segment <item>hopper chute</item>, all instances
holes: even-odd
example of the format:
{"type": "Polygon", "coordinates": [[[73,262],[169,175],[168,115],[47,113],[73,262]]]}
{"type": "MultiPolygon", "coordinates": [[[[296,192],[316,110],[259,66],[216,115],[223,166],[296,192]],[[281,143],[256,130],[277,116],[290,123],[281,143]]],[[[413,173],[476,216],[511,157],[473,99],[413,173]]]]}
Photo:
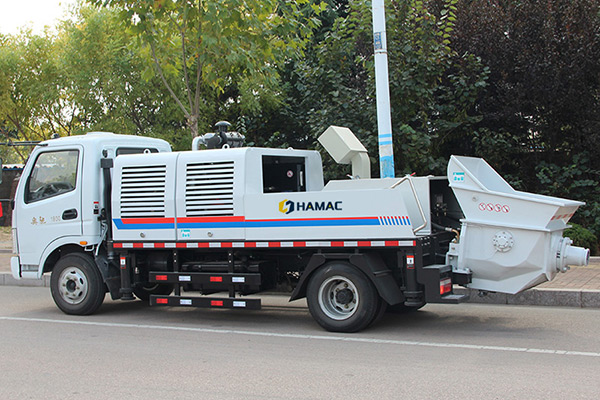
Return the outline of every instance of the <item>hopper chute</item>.
{"type": "Polygon", "coordinates": [[[589,258],[589,250],[573,246],[571,239],[562,237],[563,230],[568,227],[567,223],[582,203],[577,201],[516,191],[486,162],[479,158],[452,156],[448,166],[448,179],[465,217],[462,222],[460,243],[452,244],[446,260],[457,270],[471,270],[473,278],[469,288],[514,294],[554,278],[558,271],[565,271],[568,265],[587,265],[589,258]]]}

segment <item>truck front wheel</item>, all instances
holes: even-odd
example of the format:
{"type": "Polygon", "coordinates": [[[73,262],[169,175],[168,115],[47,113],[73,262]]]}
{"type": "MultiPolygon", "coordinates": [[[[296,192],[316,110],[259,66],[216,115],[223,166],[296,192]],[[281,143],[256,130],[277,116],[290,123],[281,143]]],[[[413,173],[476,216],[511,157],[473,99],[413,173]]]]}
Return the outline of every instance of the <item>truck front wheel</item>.
{"type": "Polygon", "coordinates": [[[345,262],[333,262],[326,264],[314,273],[309,282],[307,290],[307,299],[309,310],[314,319],[324,328],[329,331],[340,332],[356,332],[365,328],[374,321],[381,301],[375,288],[371,282],[360,270],[345,262]]]}
{"type": "Polygon", "coordinates": [[[51,276],[51,280],[50,284],[52,296],[57,306],[66,314],[81,315],[88,315],[94,313],[101,305],[105,296],[105,287],[101,275],[92,258],[86,254],[72,253],[61,257],[54,267],[51,276]]]}

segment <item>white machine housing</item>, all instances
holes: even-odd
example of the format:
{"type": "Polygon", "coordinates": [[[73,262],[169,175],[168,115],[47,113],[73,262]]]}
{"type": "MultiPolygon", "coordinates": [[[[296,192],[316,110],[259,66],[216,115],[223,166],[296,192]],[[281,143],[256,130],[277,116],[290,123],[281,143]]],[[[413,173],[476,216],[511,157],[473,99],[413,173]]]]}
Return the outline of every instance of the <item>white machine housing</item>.
{"type": "Polygon", "coordinates": [[[115,241],[231,240],[262,241],[348,240],[404,238],[414,238],[413,222],[424,223],[425,219],[419,212],[416,193],[410,190],[410,184],[393,186],[399,179],[375,180],[333,181],[324,186],[320,153],[314,151],[287,149],[239,148],[157,154],[130,155],[117,158],[115,162],[112,203],[113,213],[113,232],[115,241]],[[268,179],[282,180],[279,187],[273,186],[268,179]]]}

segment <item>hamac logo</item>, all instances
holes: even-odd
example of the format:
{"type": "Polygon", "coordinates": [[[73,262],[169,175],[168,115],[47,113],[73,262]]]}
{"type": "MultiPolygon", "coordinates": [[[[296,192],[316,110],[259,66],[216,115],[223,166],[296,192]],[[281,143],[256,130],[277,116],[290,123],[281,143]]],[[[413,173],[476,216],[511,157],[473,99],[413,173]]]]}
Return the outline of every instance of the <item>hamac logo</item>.
{"type": "Polygon", "coordinates": [[[296,211],[298,212],[305,211],[342,211],[342,201],[333,201],[325,202],[327,201],[315,202],[311,201],[305,202],[294,202],[290,200],[286,199],[279,202],[279,211],[285,214],[289,214],[296,211]]]}
{"type": "Polygon", "coordinates": [[[281,213],[288,214],[293,212],[294,210],[294,202],[286,199],[279,203],[279,210],[281,213]]]}

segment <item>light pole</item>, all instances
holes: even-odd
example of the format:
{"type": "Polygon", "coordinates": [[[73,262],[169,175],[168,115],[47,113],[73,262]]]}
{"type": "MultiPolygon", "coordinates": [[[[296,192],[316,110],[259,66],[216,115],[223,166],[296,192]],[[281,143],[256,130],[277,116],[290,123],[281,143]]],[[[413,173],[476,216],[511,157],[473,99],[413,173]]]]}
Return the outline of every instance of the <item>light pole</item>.
{"type": "Polygon", "coordinates": [[[380,166],[380,176],[383,178],[394,177],[394,165],[390,103],[387,50],[386,28],[384,0],[373,0],[372,5],[375,69],[377,113],[378,135],[380,166]]]}

